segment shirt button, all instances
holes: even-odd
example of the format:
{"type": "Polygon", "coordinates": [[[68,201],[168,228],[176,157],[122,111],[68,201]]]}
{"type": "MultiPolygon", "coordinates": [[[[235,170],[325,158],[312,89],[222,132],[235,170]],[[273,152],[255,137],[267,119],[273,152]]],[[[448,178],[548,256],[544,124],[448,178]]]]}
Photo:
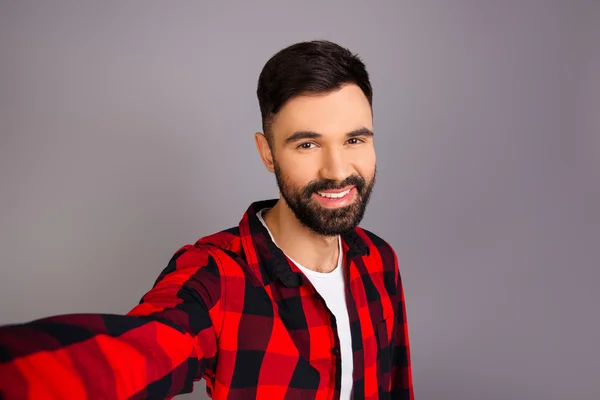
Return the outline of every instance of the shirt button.
{"type": "Polygon", "coordinates": [[[333,348],[332,350],[332,354],[337,357],[341,356],[340,355],[340,350],[337,348],[333,348]]]}

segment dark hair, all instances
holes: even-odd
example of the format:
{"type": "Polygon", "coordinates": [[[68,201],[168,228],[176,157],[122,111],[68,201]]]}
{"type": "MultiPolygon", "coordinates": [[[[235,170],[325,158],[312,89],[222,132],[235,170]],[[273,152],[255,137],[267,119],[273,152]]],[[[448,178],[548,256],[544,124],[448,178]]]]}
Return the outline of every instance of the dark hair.
{"type": "Polygon", "coordinates": [[[272,135],[270,131],[270,124],[273,118],[288,100],[299,95],[326,93],[337,89],[346,84],[353,83],[360,87],[372,107],[372,87],[364,64],[359,57],[340,45],[326,40],[315,40],[293,44],[279,51],[269,59],[261,71],[258,82],[257,95],[262,117],[262,127],[268,141],[272,146],[272,135]]]}

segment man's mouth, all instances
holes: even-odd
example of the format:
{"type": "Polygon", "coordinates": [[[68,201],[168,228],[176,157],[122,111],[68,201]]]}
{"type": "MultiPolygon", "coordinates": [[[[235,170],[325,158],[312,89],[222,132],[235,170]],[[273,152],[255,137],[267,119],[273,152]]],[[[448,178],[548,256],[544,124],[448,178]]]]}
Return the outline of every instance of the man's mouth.
{"type": "Polygon", "coordinates": [[[314,195],[315,200],[323,206],[330,208],[334,208],[343,207],[349,205],[355,198],[357,194],[357,189],[353,186],[337,190],[317,191],[314,195]]]}
{"type": "Polygon", "coordinates": [[[335,199],[339,199],[344,197],[349,194],[352,189],[353,188],[349,188],[341,191],[322,191],[316,192],[321,196],[327,198],[335,199]]]}

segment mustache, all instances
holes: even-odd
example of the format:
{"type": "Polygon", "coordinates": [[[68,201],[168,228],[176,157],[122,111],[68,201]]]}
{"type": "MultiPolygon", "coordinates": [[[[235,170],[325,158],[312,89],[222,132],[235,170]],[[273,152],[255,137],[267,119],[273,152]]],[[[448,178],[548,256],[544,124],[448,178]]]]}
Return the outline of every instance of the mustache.
{"type": "Polygon", "coordinates": [[[303,197],[307,198],[311,197],[313,193],[320,191],[332,190],[341,189],[350,186],[354,186],[360,194],[362,193],[364,188],[366,184],[365,180],[361,177],[357,175],[352,175],[340,182],[333,180],[329,179],[325,179],[313,181],[306,185],[303,191],[303,197]]]}

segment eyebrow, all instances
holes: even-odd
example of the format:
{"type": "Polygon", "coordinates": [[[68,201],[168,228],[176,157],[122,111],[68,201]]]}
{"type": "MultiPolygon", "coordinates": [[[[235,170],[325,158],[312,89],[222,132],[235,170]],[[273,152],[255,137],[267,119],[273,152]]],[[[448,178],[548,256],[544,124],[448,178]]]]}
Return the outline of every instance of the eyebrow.
{"type": "MultiPolygon", "coordinates": [[[[322,137],[323,135],[319,133],[312,131],[297,131],[285,139],[285,144],[293,143],[301,140],[312,139],[316,139],[322,137]]],[[[351,138],[363,136],[371,137],[375,135],[370,129],[366,128],[360,128],[347,133],[346,136],[347,138],[351,138]]]]}

